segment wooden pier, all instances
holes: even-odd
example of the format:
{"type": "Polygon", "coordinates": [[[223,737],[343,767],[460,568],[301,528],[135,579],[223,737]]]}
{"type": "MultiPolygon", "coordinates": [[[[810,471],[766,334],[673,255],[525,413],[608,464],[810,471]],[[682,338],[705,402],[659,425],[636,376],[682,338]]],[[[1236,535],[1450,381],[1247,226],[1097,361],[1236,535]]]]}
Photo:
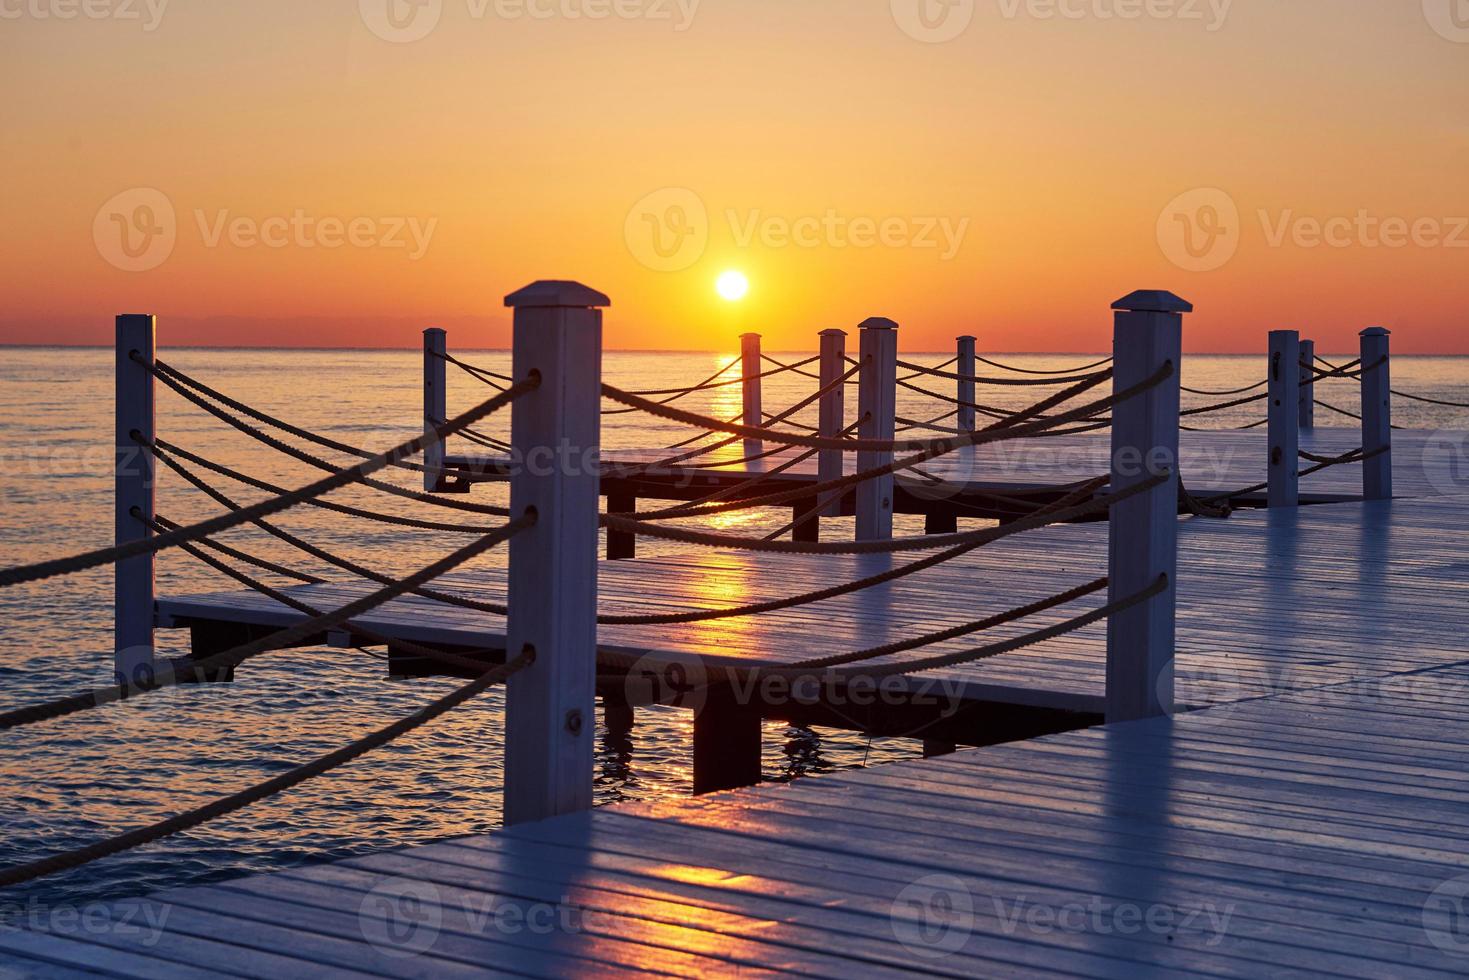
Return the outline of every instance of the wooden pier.
{"type": "MultiPolygon", "coordinates": [[[[1213,707],[870,769],[668,803],[618,805],[426,846],[152,896],[146,901],[168,912],[162,933],[0,934],[5,966],[20,975],[211,976],[406,976],[798,973],[813,976],[1258,976],[1267,972],[1393,978],[1461,975],[1469,964],[1463,909],[1469,890],[1469,724],[1469,642],[1462,629],[1469,559],[1469,498],[1321,506],[1183,525],[1179,635],[1180,687],[1213,707]],[[1222,683],[1191,686],[1196,671],[1222,683]]],[[[1070,658],[1049,651],[1008,667],[1079,691],[1097,683],[1099,639],[1080,636],[1070,658]]],[[[1099,537],[1091,525],[1048,530],[1084,554],[1099,537]]]]}
{"type": "MultiPolygon", "coordinates": [[[[499,393],[455,419],[444,419],[443,332],[425,338],[425,435],[379,455],[326,440],[246,407],[156,360],[152,318],[119,319],[119,436],[174,467],[152,428],[153,377],[240,430],[310,463],[314,460],[227,411],[366,460],[286,493],[202,522],[174,529],[152,520],[152,469],[118,473],[118,547],[0,571],[0,587],[126,560],[145,578],[118,589],[118,686],[4,713],[0,729],[39,723],[182,680],[218,680],[276,645],[385,646],[394,673],[451,673],[475,679],[406,719],[228,798],[60,855],[0,871],[0,884],[14,884],[154,841],[328,772],[507,678],[505,831],[112,903],[77,925],[0,931],[0,976],[489,976],[798,974],[816,976],[1458,975],[1469,969],[1469,762],[1468,488],[1459,486],[1466,433],[1393,431],[1386,330],[1364,330],[1359,362],[1320,370],[1293,331],[1272,331],[1266,431],[1188,432],[1180,423],[1182,299],[1143,290],[1114,303],[1114,365],[1055,383],[1076,385],[989,432],[962,430],[905,461],[895,427],[896,323],[868,318],[853,368],[832,332],[822,335],[819,435],[769,428],[758,390],[758,338],[744,337],[745,421],[723,466],[656,467],[659,454],[616,454],[597,467],[535,469],[443,452],[442,440],[515,401],[511,449],[596,451],[601,395],[658,415],[664,404],[600,384],[601,293],[550,280],[515,292],[516,366],[499,393]],[[449,507],[369,476],[420,452],[425,491],[453,491],[455,479],[509,479],[510,508],[477,507],[508,522],[412,575],[271,587],[195,546],[284,575],[292,570],[210,541],[209,536],[353,483],[449,507]],[[596,694],[612,727],[632,726],[640,704],[669,703],[692,710],[696,799],[591,809],[590,731],[596,694]],[[921,738],[934,758],[776,786],[757,786],[762,718],[921,738]],[[636,497],[754,506],[760,498],[709,498],[764,473],[759,488],[799,514],[855,515],[855,541],[818,543],[812,526],[779,543],[631,519],[636,497]],[[152,594],[152,555],[174,543],[250,588],[188,597],[152,594]],[[1306,419],[1316,378],[1361,378],[1361,432],[1312,428],[1306,419]],[[597,526],[702,546],[655,558],[596,561],[597,526]],[[195,668],[155,657],[154,629],[191,629],[195,668]],[[508,571],[455,574],[456,565],[508,540],[508,571]],[[893,539],[892,516],[923,512],[931,537],[893,539]],[[847,378],[860,373],[858,423],[833,410],[847,378]],[[1270,505],[1221,519],[1215,499],[1270,505]],[[960,517],[1001,518],[997,526],[955,531],[960,517]],[[1025,499],[1016,513],[993,510],[994,495],[1025,499]],[[757,460],[767,439],[793,448],[757,460]],[[1108,435],[1046,431],[1070,423],[1108,435]]],[[[973,343],[960,338],[959,411],[973,395],[973,343]]]]}

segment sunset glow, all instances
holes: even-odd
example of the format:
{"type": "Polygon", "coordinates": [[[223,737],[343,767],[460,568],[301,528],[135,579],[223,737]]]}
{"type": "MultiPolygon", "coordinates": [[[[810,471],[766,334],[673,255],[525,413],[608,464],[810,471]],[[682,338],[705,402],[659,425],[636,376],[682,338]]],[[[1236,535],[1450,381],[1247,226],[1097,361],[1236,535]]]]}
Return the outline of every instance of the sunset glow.
{"type": "Polygon", "coordinates": [[[716,290],[721,297],[727,301],[738,301],[745,297],[749,289],[749,283],[747,278],[743,273],[733,270],[722,273],[716,281],[716,290]]]}
{"type": "Polygon", "coordinates": [[[397,20],[370,13],[384,4],[267,3],[139,6],[141,20],[23,16],[6,22],[8,77],[47,81],[9,107],[2,342],[107,342],[116,311],[157,311],[164,343],[413,346],[423,326],[439,323],[482,346],[508,342],[503,294],[546,275],[579,279],[613,298],[605,335],[609,347],[717,349],[732,342],[725,301],[708,286],[723,269],[740,268],[759,286],[737,306],[776,349],[814,349],[816,331],[883,313],[901,323],[903,350],[947,350],[958,333],[975,333],[983,350],[1098,350],[1108,343],[1108,303],[1134,288],[1169,288],[1197,304],[1185,340],[1191,351],[1254,351],[1261,331],[1286,324],[1312,333],[1326,350],[1350,349],[1363,325],[1391,324],[1399,351],[1469,351],[1469,101],[1469,46],[1412,2],[1175,3],[1173,16],[1098,16],[1106,2],[1061,5],[1072,13],[1043,17],[1028,3],[930,5],[964,19],[935,26],[896,2],[633,3],[641,16],[511,16],[493,5],[403,4],[397,20]]]}

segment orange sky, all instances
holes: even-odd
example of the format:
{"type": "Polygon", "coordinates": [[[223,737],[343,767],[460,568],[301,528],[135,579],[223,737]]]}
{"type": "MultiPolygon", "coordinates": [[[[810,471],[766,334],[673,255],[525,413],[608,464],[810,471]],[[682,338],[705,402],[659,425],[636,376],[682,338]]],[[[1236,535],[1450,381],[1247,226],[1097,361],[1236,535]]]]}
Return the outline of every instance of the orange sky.
{"type": "Polygon", "coordinates": [[[844,0],[417,0],[259,0],[237,4],[96,0],[101,17],[59,18],[59,0],[1,0],[6,144],[2,343],[108,343],[114,312],[158,312],[163,344],[413,346],[423,326],[446,325],[456,347],[505,345],[503,294],[535,278],[577,278],[612,296],[606,340],[613,347],[725,348],[746,328],[764,332],[768,349],[814,348],[816,331],[882,314],[900,321],[905,350],[949,349],[953,335],[973,331],[987,350],[1099,350],[1110,342],[1108,303],[1135,288],[1170,288],[1198,305],[1185,334],[1193,351],[1260,351],[1269,328],[1300,327],[1327,349],[1350,349],[1361,326],[1390,325],[1399,352],[1469,352],[1469,18],[1452,19],[1452,1],[1386,0],[921,0],[844,0]],[[747,272],[752,290],[738,305],[717,298],[712,281],[727,267],[747,272]]]}

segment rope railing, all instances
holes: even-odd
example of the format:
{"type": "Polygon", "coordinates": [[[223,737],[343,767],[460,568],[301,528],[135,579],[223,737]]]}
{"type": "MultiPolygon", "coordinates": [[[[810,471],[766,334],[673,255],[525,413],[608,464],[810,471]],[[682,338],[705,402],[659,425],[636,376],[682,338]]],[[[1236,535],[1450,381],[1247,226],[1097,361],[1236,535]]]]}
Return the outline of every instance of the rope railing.
{"type": "MultiPolygon", "coordinates": [[[[1071,412],[1030,423],[1018,423],[1000,431],[994,426],[969,434],[937,440],[896,440],[858,439],[846,440],[784,432],[734,423],[727,423],[646,400],[605,383],[602,390],[610,399],[643,408],[648,413],[696,427],[707,427],[754,440],[761,439],[820,449],[837,449],[847,452],[888,452],[913,449],[923,450],[943,446],[943,453],[968,446],[1021,437],[1073,419],[1087,417],[1162,381],[1168,375],[1160,373],[1126,393],[1091,403],[1071,412]]],[[[1112,377],[1109,370],[1086,378],[1067,390],[1028,409],[1018,417],[1029,417],[1100,384],[1112,377]]]]}
{"type": "MultiPolygon", "coordinates": [[[[1023,518],[999,527],[949,534],[926,535],[921,537],[842,542],[768,541],[674,526],[670,526],[603,514],[602,521],[605,526],[617,531],[718,548],[793,554],[871,554],[929,550],[962,544],[987,543],[1050,524],[1066,523],[1107,510],[1114,505],[1152,489],[1171,478],[1168,474],[1159,474],[1117,492],[1096,498],[1086,503],[1043,515],[1023,518]]],[[[802,490],[809,497],[809,489],[802,490]]]]}
{"type": "MultiPolygon", "coordinates": [[[[193,378],[159,360],[150,362],[133,352],[129,357],[160,381],[163,375],[241,414],[271,427],[341,453],[367,459],[377,456],[370,451],[316,433],[259,410],[193,378]]],[[[419,472],[423,471],[423,465],[398,459],[391,465],[419,472]]],[[[467,425],[456,431],[462,432],[467,425]]]]}
{"type": "Polygon", "coordinates": [[[166,533],[64,557],[0,570],[0,588],[77,572],[129,558],[163,551],[185,541],[192,541],[215,534],[259,517],[270,516],[337,489],[350,485],[403,459],[418,454],[430,438],[440,440],[490,415],[539,386],[541,376],[533,371],[530,376],[429,433],[417,436],[359,464],[339,470],[319,480],[231,513],[221,515],[166,533]]]}
{"type": "MultiPolygon", "coordinates": [[[[1173,366],[1167,363],[1154,375],[1106,398],[1036,423],[1022,423],[1006,420],[973,433],[922,442],[928,448],[910,456],[838,478],[795,489],[727,503],[714,504],[695,510],[681,510],[676,516],[685,517],[704,516],[731,510],[788,503],[852,486],[873,478],[900,471],[969,446],[1022,437],[1071,420],[1075,417],[1083,417],[1128,400],[1156,386],[1172,374],[1173,366]]],[[[1042,412],[1058,401],[1070,398],[1082,385],[1053,395],[1013,418],[1017,419],[1042,412]]],[[[660,511],[626,515],[629,519],[639,521],[659,519],[660,511]]]]}
{"type": "MultiPolygon", "coordinates": [[[[696,426],[712,422],[718,427],[712,431],[728,431],[731,427],[742,430],[733,437],[652,463],[618,467],[619,476],[633,476],[662,469],[692,458],[696,458],[737,442],[742,438],[763,438],[758,436],[753,437],[743,434],[749,432],[763,433],[771,430],[751,427],[736,423],[721,423],[717,420],[695,415],[654,402],[649,402],[630,393],[622,393],[645,406],[652,406],[653,414],[666,414],[673,411],[683,418],[697,419],[696,426]]],[[[772,422],[782,422],[813,404],[857,373],[860,367],[854,367],[845,374],[822,387],[776,415],[769,417],[772,422]]],[[[763,452],[752,458],[762,458],[782,450],[775,450],[770,452],[763,452]]],[[[603,384],[604,395],[609,386],[603,384]]]]}
{"type": "MultiPolygon", "coordinates": [[[[741,361],[736,360],[709,379],[694,386],[678,389],[659,389],[651,391],[639,391],[635,393],[645,397],[656,395],[668,395],[660,400],[660,404],[670,404],[696,392],[715,389],[754,381],[781,374],[787,371],[798,370],[793,366],[783,366],[753,375],[739,377],[716,383],[710,382],[741,361]]],[[[631,408],[603,409],[600,414],[607,416],[627,414],[638,410],[631,408]]],[[[799,363],[804,365],[818,358],[812,358],[799,363]]],[[[799,372],[810,376],[806,371],[799,372]]]]}
{"type": "Polygon", "coordinates": [[[504,387],[497,382],[512,382],[511,377],[473,365],[445,352],[427,350],[429,354],[456,366],[478,380],[490,386],[503,391],[504,387]]]}
{"type": "MultiPolygon", "coordinates": [[[[383,513],[314,497],[301,501],[302,505],[388,525],[443,532],[481,534],[491,531],[493,527],[486,525],[472,525],[433,521],[383,513]]],[[[139,441],[139,445],[163,459],[163,453],[171,453],[215,473],[247,486],[278,496],[290,493],[287,489],[202,456],[158,436],[153,442],[139,441]]]]}
{"type": "MultiPolygon", "coordinates": [[[[1098,368],[1113,362],[1113,357],[1110,355],[1092,363],[1071,368],[1047,370],[1023,368],[999,362],[976,354],[974,360],[997,369],[1016,373],[1046,376],[1074,374],[1098,368]]],[[[948,365],[939,365],[940,369],[948,365]]]]}
{"type": "MultiPolygon", "coordinates": [[[[847,666],[853,662],[891,655],[893,646],[905,650],[951,638],[948,634],[961,635],[993,627],[984,624],[992,620],[1011,622],[1098,591],[1108,583],[1103,579],[1001,615],[913,640],[805,663],[750,666],[731,664],[713,665],[708,670],[715,680],[701,687],[755,680],[769,676],[804,676],[821,669],[837,679],[861,678],[865,681],[913,674],[985,660],[1022,649],[1075,631],[1117,615],[1167,591],[1171,582],[1162,574],[1144,589],[1062,622],[1001,641],[941,655],[880,665],[847,666]]],[[[675,660],[661,665],[669,668],[678,666],[675,660]]],[[[621,655],[619,661],[628,660],[627,655],[621,655]]],[[[649,665],[644,661],[641,667],[648,670],[649,665]]]]}
{"type": "Polygon", "coordinates": [[[1186,393],[1202,396],[1221,397],[1250,393],[1269,384],[1269,378],[1241,388],[1221,390],[1200,389],[1181,385],[1180,390],[1186,393]]]}
{"type": "Polygon", "coordinates": [[[995,378],[964,374],[929,367],[898,359],[897,366],[916,373],[934,377],[941,377],[946,379],[983,385],[1010,386],[1049,386],[1074,383],[1086,380],[1094,375],[1080,374],[1041,378],[995,378]]]}
{"type": "MultiPolygon", "coordinates": [[[[126,679],[112,686],[98,687],[50,701],[0,713],[0,731],[59,718],[142,694],[205,678],[215,669],[234,666],[252,657],[305,640],[337,627],[425,584],[509,539],[535,522],[535,514],[519,518],[384,588],[345,604],[332,611],[224,651],[194,660],[171,662],[168,668],[141,679],[126,679]]],[[[224,517],[246,519],[239,517],[250,509],[243,508],[224,517]]],[[[171,531],[148,540],[157,540],[180,532],[171,531]]],[[[192,542],[195,537],[185,537],[179,544],[192,542]]],[[[202,522],[191,527],[197,528],[211,522],[202,522]]]]}
{"type": "MultiPolygon", "coordinates": [[[[144,363],[145,367],[167,386],[193,404],[244,434],[269,447],[326,472],[336,472],[339,467],[257,429],[238,417],[211,403],[176,379],[177,371],[166,371],[144,363]]],[[[508,516],[508,510],[502,507],[449,499],[408,489],[364,476],[359,482],[363,485],[382,492],[438,507],[501,517],[508,516]]],[[[462,435],[469,426],[464,426],[458,433],[462,435]]],[[[316,506],[325,505],[320,501],[315,501],[316,506]]],[[[273,492],[285,492],[278,488],[274,488],[273,492]]]]}
{"type": "Polygon", "coordinates": [[[327,773],[421,727],[488,690],[534,662],[534,651],[527,650],[507,664],[489,669],[477,678],[425,706],[412,714],[357,739],[345,746],[225,797],[157,822],[38,860],[0,870],[0,887],[8,887],[67,870],[168,837],[237,811],[285,791],[310,779],[327,773]]]}
{"type": "Polygon", "coordinates": [[[1396,389],[1392,389],[1392,395],[1415,401],[1439,406],[1469,409],[1469,403],[1436,399],[1409,393],[1396,389]]]}
{"type": "MultiPolygon", "coordinates": [[[[1390,451],[1391,446],[1385,446],[1365,453],[1361,447],[1335,457],[1324,457],[1311,454],[1298,450],[1299,455],[1309,461],[1315,461],[1316,465],[1300,471],[1297,478],[1304,478],[1331,467],[1349,463],[1364,462],[1390,451]]],[[[1203,503],[1212,505],[1224,501],[1231,502],[1240,497],[1268,489],[1270,483],[1266,481],[1237,490],[1201,499],[1203,503]]]]}

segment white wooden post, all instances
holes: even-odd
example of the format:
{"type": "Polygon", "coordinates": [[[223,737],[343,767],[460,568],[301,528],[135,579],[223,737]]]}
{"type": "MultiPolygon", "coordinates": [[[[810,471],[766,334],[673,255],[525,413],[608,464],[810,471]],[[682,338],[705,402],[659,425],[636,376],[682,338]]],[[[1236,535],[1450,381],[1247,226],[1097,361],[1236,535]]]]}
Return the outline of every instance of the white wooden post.
{"type": "Polygon", "coordinates": [[[1383,448],[1383,453],[1363,461],[1363,497],[1370,500],[1389,499],[1393,496],[1392,454],[1391,449],[1392,430],[1391,413],[1390,331],[1381,327],[1371,327],[1360,333],[1362,433],[1362,443],[1365,454],[1383,448]]]}
{"type": "Polygon", "coordinates": [[[1300,429],[1305,431],[1314,430],[1314,418],[1315,396],[1314,390],[1315,364],[1315,345],[1313,340],[1303,339],[1300,343],[1300,356],[1301,360],[1298,420],[1300,429]]]}
{"type": "Polygon", "coordinates": [[[610,304],[606,296],[575,282],[538,281],[506,297],[505,304],[513,309],[513,377],[518,381],[538,372],[541,385],[512,404],[512,439],[517,462],[510,481],[511,512],[518,517],[534,510],[536,523],[509,542],[507,656],[513,658],[532,647],[536,660],[509,679],[507,692],[505,822],[514,825],[592,806],[595,679],[602,308],[610,304]]]}
{"type": "Polygon", "coordinates": [[[1114,602],[1136,594],[1166,575],[1169,586],[1164,592],[1109,618],[1107,627],[1106,720],[1111,723],[1156,716],[1173,710],[1173,674],[1177,556],[1179,416],[1182,314],[1194,310],[1191,304],[1166,291],[1137,291],[1114,304],[1114,392],[1142,383],[1165,365],[1172,365],[1172,375],[1148,391],[1118,404],[1113,408],[1111,490],[1115,493],[1164,472],[1170,477],[1156,488],[1115,504],[1110,511],[1109,557],[1110,597],[1114,602]]]}
{"type": "MultiPolygon", "coordinates": [[[[762,364],[761,347],[761,335],[756,333],[741,334],[742,356],[743,425],[764,428],[761,383],[762,364]]],[[[757,439],[745,439],[747,455],[760,452],[761,441],[757,439]]]]}
{"type": "MultiPolygon", "coordinates": [[[[859,420],[859,438],[893,440],[895,427],[897,324],[889,318],[874,317],[860,323],[859,420]]],[[[856,510],[855,538],[860,541],[886,539],[892,537],[894,480],[892,473],[859,483],[855,488],[856,510]]],[[[893,453],[865,451],[857,453],[858,471],[882,466],[891,461],[893,453]]]]}
{"type": "MultiPolygon", "coordinates": [[[[155,466],[153,455],[138,445],[135,435],[151,442],[155,435],[155,395],[153,374],[132,359],[134,353],[151,364],[156,354],[156,317],[151,315],[119,315],[115,324],[115,543],[120,545],[153,536],[145,522],[154,520],[155,466]]],[[[117,562],[114,567],[114,669],[118,682],[144,683],[152,678],[154,669],[154,603],[155,555],[146,554],[117,562]]]]}
{"type": "MultiPolygon", "coordinates": [[[[820,331],[820,387],[832,384],[844,375],[848,369],[845,358],[845,331],[836,328],[820,331]]],[[[825,438],[838,438],[846,427],[845,414],[845,383],[834,386],[833,390],[822,396],[819,402],[819,433],[825,438]]],[[[818,455],[818,483],[839,479],[844,474],[845,454],[839,450],[821,450],[818,455]]],[[[824,516],[838,516],[841,512],[841,493],[835,493],[820,513],[824,516]]]]}
{"type": "Polygon", "coordinates": [[[1293,330],[1276,330],[1269,333],[1268,389],[1268,441],[1269,445],[1267,502],[1269,507],[1296,507],[1299,502],[1299,410],[1300,348],[1298,332],[1293,330]]]}
{"type": "MultiPolygon", "coordinates": [[[[444,357],[447,353],[446,332],[439,328],[430,328],[423,331],[424,358],[423,406],[425,435],[429,435],[447,420],[446,363],[444,357]]],[[[431,437],[425,445],[423,456],[425,492],[439,490],[443,477],[444,446],[441,440],[431,437]]]]}
{"type": "MultiPolygon", "coordinates": [[[[957,384],[957,401],[959,402],[956,428],[965,432],[973,431],[976,427],[975,409],[971,407],[975,400],[975,385],[973,381],[959,380],[957,384]]],[[[975,376],[975,353],[976,337],[966,335],[958,338],[956,373],[971,377],[975,376]]]]}

